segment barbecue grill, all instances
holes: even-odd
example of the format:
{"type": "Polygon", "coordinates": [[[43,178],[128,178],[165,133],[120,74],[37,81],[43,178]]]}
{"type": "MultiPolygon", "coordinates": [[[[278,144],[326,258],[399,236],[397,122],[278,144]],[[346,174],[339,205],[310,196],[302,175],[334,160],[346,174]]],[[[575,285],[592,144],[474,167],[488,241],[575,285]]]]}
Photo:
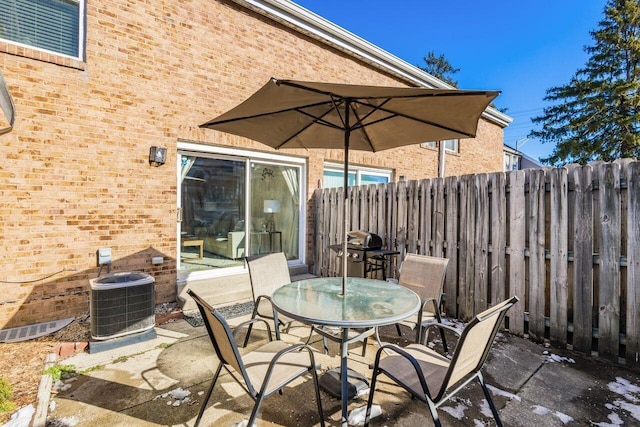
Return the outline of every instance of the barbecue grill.
{"type": "MultiPolygon", "coordinates": [[[[379,235],[365,231],[352,231],[347,234],[347,277],[377,278],[381,275],[382,280],[386,280],[386,263],[389,257],[399,254],[399,252],[395,251],[386,250],[382,248],[382,240],[379,235]]],[[[343,246],[339,244],[330,246],[331,249],[337,252],[339,258],[342,256],[343,246]]]]}

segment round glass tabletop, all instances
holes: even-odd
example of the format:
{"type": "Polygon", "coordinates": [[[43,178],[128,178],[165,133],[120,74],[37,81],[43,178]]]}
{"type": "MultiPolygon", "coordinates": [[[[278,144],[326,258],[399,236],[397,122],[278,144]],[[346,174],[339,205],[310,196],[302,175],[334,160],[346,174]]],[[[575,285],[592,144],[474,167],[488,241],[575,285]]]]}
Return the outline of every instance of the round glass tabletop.
{"type": "Polygon", "coordinates": [[[416,293],[402,286],[384,281],[360,278],[347,278],[346,295],[340,295],[342,288],[342,277],[328,277],[310,279],[294,282],[279,288],[272,294],[272,302],[278,311],[290,317],[305,323],[330,326],[345,327],[361,327],[378,326],[395,323],[408,317],[417,312],[420,307],[420,299],[416,293]]]}

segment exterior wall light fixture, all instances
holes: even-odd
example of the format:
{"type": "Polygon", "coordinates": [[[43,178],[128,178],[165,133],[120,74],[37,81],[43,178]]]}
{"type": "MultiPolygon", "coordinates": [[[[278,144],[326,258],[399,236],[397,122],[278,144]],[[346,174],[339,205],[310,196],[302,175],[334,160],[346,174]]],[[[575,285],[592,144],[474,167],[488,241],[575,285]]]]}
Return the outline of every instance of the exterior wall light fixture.
{"type": "Polygon", "coordinates": [[[166,148],[157,146],[150,146],[149,161],[150,165],[158,167],[166,163],[166,148]]]}

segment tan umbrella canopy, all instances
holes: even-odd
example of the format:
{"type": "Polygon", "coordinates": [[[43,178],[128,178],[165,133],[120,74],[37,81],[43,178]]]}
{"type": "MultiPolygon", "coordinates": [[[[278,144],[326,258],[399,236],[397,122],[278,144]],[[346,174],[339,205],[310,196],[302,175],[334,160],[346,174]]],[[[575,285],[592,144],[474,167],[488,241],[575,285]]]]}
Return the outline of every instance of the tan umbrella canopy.
{"type": "MultiPolygon", "coordinates": [[[[282,80],[272,78],[259,90],[233,109],[199,126],[213,129],[253,139],[276,149],[291,148],[303,148],[344,149],[345,155],[344,170],[344,194],[347,199],[348,165],[348,149],[362,150],[374,152],[429,141],[475,137],[479,118],[492,100],[499,95],[499,91],[476,91],[373,86],[282,80]]],[[[348,231],[348,203],[345,204],[343,253],[346,253],[346,235],[348,231]]],[[[346,257],[343,256],[343,277],[346,284],[346,257]]]]}

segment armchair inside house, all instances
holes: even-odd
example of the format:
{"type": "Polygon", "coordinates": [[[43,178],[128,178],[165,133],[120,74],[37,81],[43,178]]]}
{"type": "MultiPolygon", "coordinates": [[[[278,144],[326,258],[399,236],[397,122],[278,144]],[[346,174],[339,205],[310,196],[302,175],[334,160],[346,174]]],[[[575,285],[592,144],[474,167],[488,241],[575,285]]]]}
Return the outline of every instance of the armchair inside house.
{"type": "Polygon", "coordinates": [[[204,240],[204,250],[213,254],[232,259],[238,259],[243,257],[245,253],[245,241],[244,220],[236,220],[236,216],[231,213],[223,212],[217,220],[213,221],[211,225],[199,228],[197,235],[204,240]]]}

